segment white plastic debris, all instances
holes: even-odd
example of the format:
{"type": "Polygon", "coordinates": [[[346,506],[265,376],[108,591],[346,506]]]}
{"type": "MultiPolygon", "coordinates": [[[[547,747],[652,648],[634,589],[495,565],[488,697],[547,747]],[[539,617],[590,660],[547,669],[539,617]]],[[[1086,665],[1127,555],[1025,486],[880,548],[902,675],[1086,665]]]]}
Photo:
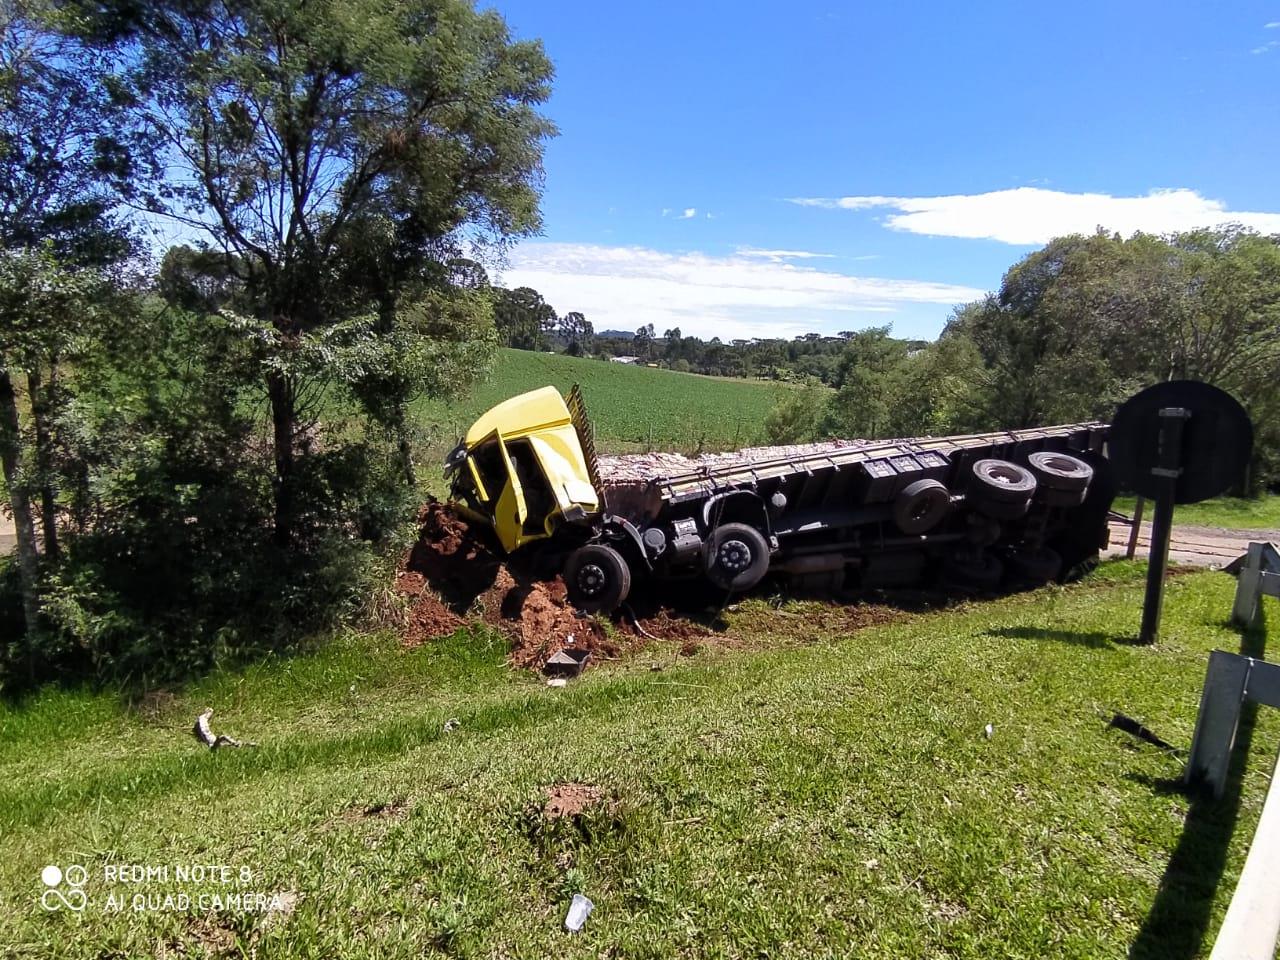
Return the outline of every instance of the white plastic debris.
{"type": "Polygon", "coordinates": [[[593,902],[585,896],[579,893],[573,896],[565,922],[565,929],[575,933],[581,931],[588,917],[594,908],[593,902]]]}
{"type": "Polygon", "coordinates": [[[993,735],[994,729],[993,724],[989,723],[984,727],[984,737],[990,740],[993,735]]]}
{"type": "Polygon", "coordinates": [[[546,685],[550,687],[560,688],[568,686],[568,680],[563,677],[557,677],[547,680],[546,685]]]}
{"type": "Polygon", "coordinates": [[[449,733],[457,729],[460,725],[460,720],[457,718],[450,718],[443,724],[443,729],[445,733],[449,733]]]}

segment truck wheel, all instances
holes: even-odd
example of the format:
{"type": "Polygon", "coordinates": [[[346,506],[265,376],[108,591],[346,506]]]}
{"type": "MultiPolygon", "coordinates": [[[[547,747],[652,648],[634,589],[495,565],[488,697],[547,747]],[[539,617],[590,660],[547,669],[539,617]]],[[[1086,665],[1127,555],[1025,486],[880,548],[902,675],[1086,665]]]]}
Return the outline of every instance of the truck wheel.
{"type": "Polygon", "coordinates": [[[1050,506],[1070,507],[1080,504],[1086,497],[1094,472],[1088,464],[1077,458],[1066,454],[1048,451],[1041,451],[1028,455],[1028,469],[1036,476],[1040,497],[1050,506]]]}
{"type": "Polygon", "coordinates": [[[945,485],[933,479],[920,479],[906,486],[895,499],[892,510],[895,524],[902,533],[909,535],[921,535],[935,528],[946,515],[950,507],[950,495],[945,485]]]}
{"type": "Polygon", "coordinates": [[[610,613],[625,601],[631,585],[630,569],[622,556],[614,548],[601,544],[588,544],[578,549],[569,557],[564,573],[569,599],[579,609],[592,613],[610,613]]]}
{"type": "Polygon", "coordinates": [[[769,567],[769,547],[763,535],[753,527],[739,523],[728,523],[716,528],[712,533],[707,543],[705,557],[705,569],[708,577],[716,586],[729,591],[745,591],[756,585],[764,576],[769,567]]]}
{"type": "Polygon", "coordinates": [[[983,499],[1002,502],[1024,502],[1030,499],[1036,491],[1037,484],[1035,476],[1027,469],[1011,462],[997,459],[982,459],[973,464],[970,492],[983,499]]]}

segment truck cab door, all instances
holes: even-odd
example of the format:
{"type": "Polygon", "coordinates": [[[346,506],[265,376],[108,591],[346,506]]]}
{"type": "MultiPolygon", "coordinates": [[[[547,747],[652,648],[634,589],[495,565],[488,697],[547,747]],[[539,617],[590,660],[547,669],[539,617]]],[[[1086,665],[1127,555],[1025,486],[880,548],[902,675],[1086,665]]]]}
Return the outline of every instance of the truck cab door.
{"type": "Polygon", "coordinates": [[[524,540],[524,526],[528,518],[528,512],[522,487],[518,476],[504,443],[499,439],[502,456],[506,469],[505,482],[493,505],[494,528],[502,547],[509,552],[515,550],[524,540]]]}
{"type": "Polygon", "coordinates": [[[475,446],[469,458],[469,466],[479,484],[485,511],[503,548],[509,552],[517,548],[523,540],[522,531],[528,517],[528,513],[521,484],[504,442],[495,432],[475,446]]]}

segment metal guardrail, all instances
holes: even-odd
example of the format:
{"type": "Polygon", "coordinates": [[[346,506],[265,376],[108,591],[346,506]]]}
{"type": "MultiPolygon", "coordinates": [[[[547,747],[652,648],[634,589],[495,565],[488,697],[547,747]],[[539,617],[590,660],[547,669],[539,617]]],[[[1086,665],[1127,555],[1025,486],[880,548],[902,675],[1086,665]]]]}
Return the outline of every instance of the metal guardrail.
{"type": "MultiPolygon", "coordinates": [[[[1245,703],[1253,703],[1280,708],[1280,664],[1215,649],[1210,654],[1194,736],[1184,775],[1184,783],[1208,785],[1215,797],[1221,797],[1226,787],[1231,756],[1245,703]]],[[[1278,755],[1257,828],[1252,839],[1246,861],[1210,955],[1210,960],[1273,960],[1280,935],[1280,790],[1275,782],[1280,763],[1278,755]]],[[[1233,623],[1246,629],[1258,622],[1262,595],[1280,596],[1280,552],[1273,544],[1252,542],[1246,556],[1233,565],[1239,579],[1232,614],[1233,623]]]]}
{"type": "Polygon", "coordinates": [[[1272,773],[1271,784],[1246,861],[1210,956],[1210,960],[1272,960],[1280,934],[1280,788],[1276,788],[1276,774],[1280,772],[1280,756],[1272,773]]]}

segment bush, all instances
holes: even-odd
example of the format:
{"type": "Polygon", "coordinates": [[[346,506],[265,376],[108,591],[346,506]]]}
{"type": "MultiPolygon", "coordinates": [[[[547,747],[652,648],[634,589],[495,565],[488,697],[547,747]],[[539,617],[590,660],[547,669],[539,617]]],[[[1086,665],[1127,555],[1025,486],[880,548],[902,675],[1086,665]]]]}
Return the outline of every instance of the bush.
{"type": "Polygon", "coordinates": [[[218,319],[164,311],[135,318],[149,349],[142,352],[131,336],[78,370],[76,396],[61,415],[58,471],[70,521],[65,527],[62,562],[45,572],[44,621],[37,635],[23,637],[15,574],[7,562],[0,571],[0,687],[12,692],[45,680],[100,682],[141,689],[198,675],[214,666],[288,648],[361,608],[377,546],[395,534],[412,493],[403,482],[393,441],[381,430],[312,429],[304,440],[310,452],[298,460],[296,533],[286,548],[275,541],[271,452],[250,367],[218,319]]]}
{"type": "Polygon", "coordinates": [[[817,439],[821,434],[819,426],[826,412],[832,392],[816,380],[810,380],[804,386],[791,391],[777,402],[764,421],[765,438],[772,444],[787,444],[807,442],[817,439]]]}

